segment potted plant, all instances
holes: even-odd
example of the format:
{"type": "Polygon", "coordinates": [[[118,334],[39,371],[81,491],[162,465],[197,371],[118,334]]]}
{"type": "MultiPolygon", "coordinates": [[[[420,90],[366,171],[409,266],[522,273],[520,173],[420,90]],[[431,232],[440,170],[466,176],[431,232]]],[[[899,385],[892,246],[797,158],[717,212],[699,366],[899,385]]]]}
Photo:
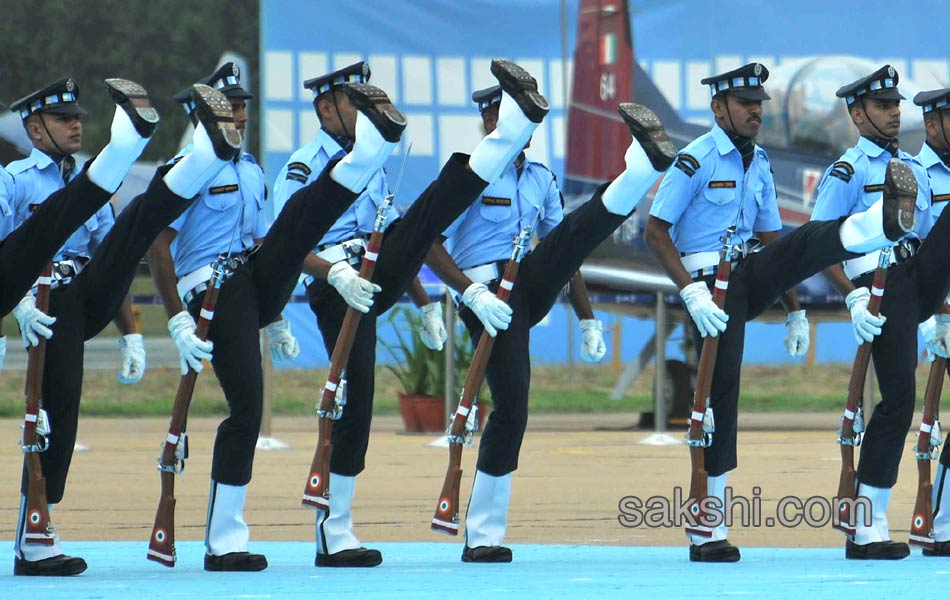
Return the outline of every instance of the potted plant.
{"type": "MultiPolygon", "coordinates": [[[[386,367],[395,375],[402,388],[399,397],[400,413],[407,431],[442,431],[447,423],[444,397],[445,381],[444,357],[442,352],[431,350],[423,344],[420,333],[423,327],[421,318],[417,310],[404,306],[398,306],[391,311],[387,321],[393,326],[396,338],[395,343],[382,343],[383,347],[395,361],[386,367]]],[[[453,397],[457,398],[471,362],[472,352],[471,342],[466,330],[460,326],[454,337],[455,368],[454,379],[456,391],[453,397]]],[[[483,398],[485,394],[479,394],[479,415],[480,427],[484,425],[488,404],[483,398]]],[[[483,392],[488,388],[482,385],[483,392]]]]}

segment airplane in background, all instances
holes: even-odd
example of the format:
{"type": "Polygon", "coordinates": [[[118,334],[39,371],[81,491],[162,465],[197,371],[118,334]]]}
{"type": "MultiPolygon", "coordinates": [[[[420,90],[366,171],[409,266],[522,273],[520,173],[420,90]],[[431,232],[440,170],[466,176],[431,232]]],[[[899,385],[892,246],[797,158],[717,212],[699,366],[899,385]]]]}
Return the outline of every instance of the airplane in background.
{"type": "MultiPolygon", "coordinates": [[[[624,168],[623,155],[631,137],[616,110],[618,102],[631,101],[644,104],[657,113],[673,143],[680,148],[709,130],[709,126],[684,121],[635,59],[629,6],[627,0],[580,0],[573,84],[568,117],[567,155],[563,190],[568,209],[584,201],[598,184],[619,174],[624,168]]],[[[766,102],[758,144],[766,151],[773,166],[780,214],[786,230],[808,222],[823,171],[857,140],[857,131],[851,122],[844,103],[833,94],[838,87],[875,70],[879,65],[854,56],[821,56],[771,69],[766,88],[773,100],[766,102]]],[[[676,291],[642,240],[653,192],[633,216],[590,256],[583,269],[585,280],[594,285],[621,291],[676,291]]],[[[812,307],[840,308],[841,297],[819,273],[797,288],[801,302],[812,307]]],[[[913,154],[919,150],[924,138],[922,119],[918,111],[905,111],[901,136],[902,147],[913,154]]],[[[901,78],[902,93],[909,98],[919,91],[912,81],[901,78]]]]}

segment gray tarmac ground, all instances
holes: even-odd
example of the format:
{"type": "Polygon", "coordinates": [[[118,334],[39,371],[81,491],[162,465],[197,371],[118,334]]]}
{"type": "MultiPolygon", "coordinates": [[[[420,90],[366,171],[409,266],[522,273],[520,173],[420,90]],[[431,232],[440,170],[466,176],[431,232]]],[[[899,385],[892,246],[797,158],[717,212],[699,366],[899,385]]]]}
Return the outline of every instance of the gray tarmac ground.
{"type": "MultiPolygon", "coordinates": [[[[617,430],[635,422],[635,413],[587,415],[545,415],[532,417],[513,484],[508,540],[512,543],[539,543],[686,546],[681,527],[622,527],[618,521],[620,500],[625,497],[673,496],[675,486],[689,487],[689,460],[687,447],[639,445],[651,432],[617,430]]],[[[165,418],[129,419],[86,418],[80,422],[79,439],[91,449],[74,454],[65,502],[53,512],[53,521],[64,540],[141,540],[143,559],[160,490],[155,460],[168,423],[165,418]]],[[[376,418],[365,473],[359,476],[354,511],[357,535],[364,541],[453,541],[428,529],[447,463],[447,450],[426,445],[438,436],[402,433],[398,417],[376,418]]],[[[739,468],[729,478],[735,494],[751,497],[758,486],[762,518],[774,516],[778,499],[791,494],[805,500],[813,496],[833,497],[841,464],[835,434],[838,418],[836,414],[770,414],[746,415],[740,425],[739,468]]],[[[246,514],[253,540],[313,540],[314,514],[299,503],[316,441],[316,418],[277,417],[273,423],[273,437],[290,444],[291,450],[258,451],[246,514]]],[[[211,449],[217,418],[189,420],[192,458],[177,482],[177,539],[203,540],[211,449]]],[[[828,525],[818,528],[802,525],[794,528],[734,526],[729,539],[740,546],[805,547],[844,547],[843,537],[828,525]]],[[[0,478],[6,483],[0,509],[0,539],[12,540],[16,523],[17,487],[21,458],[15,442],[19,419],[1,419],[0,428],[10,439],[0,457],[0,478]]],[[[893,539],[906,540],[917,485],[909,435],[900,478],[889,511],[893,539]]],[[[476,454],[475,446],[464,449],[463,506],[467,501],[476,454]]]]}

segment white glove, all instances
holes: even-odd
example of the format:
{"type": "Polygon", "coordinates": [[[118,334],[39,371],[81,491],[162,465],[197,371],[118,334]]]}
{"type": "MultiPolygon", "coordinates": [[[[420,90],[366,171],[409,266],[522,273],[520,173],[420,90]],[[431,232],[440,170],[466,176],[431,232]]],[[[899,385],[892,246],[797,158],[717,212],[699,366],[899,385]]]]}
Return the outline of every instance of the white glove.
{"type": "Polygon", "coordinates": [[[935,355],[945,358],[950,358],[950,315],[941,314],[937,314],[927,321],[921,324],[921,330],[924,335],[925,342],[927,343],[928,358],[932,363],[935,359],[935,355]],[[928,323],[932,323],[929,336],[923,329],[928,323]]]}
{"type": "Polygon", "coordinates": [[[790,356],[795,357],[802,356],[807,353],[810,343],[810,334],[809,323],[807,319],[805,310],[790,311],[787,315],[785,322],[787,333],[784,341],[786,349],[790,356]]]}
{"type": "Polygon", "coordinates": [[[725,331],[729,316],[713,302],[711,294],[705,282],[699,281],[686,286],[679,291],[680,295],[690,315],[703,337],[709,336],[716,337],[721,332],[725,331]]]}
{"type": "Polygon", "coordinates": [[[297,339],[292,335],[290,322],[284,319],[281,319],[266,326],[265,329],[269,337],[269,348],[271,357],[274,362],[290,361],[296,358],[300,352],[300,348],[297,339]]]}
{"type": "Polygon", "coordinates": [[[139,382],[143,377],[146,367],[146,355],[142,334],[130,334],[121,337],[118,341],[121,355],[121,366],[117,379],[120,383],[127,384],[133,384],[139,382]]]}
{"type": "Polygon", "coordinates": [[[512,315],[512,308],[498,299],[496,295],[492,294],[484,284],[478,283],[473,283],[462,293],[462,302],[471,309],[474,314],[482,323],[487,334],[492,337],[496,336],[499,329],[506,330],[511,321],[512,315]]]}
{"type": "Polygon", "coordinates": [[[870,298],[870,292],[868,288],[858,287],[846,296],[845,303],[851,314],[853,332],[856,342],[860,345],[866,342],[872,342],[875,336],[880,335],[886,319],[883,315],[874,316],[867,309],[870,298]]]}
{"type": "Polygon", "coordinates": [[[35,297],[31,294],[27,294],[12,311],[18,323],[26,349],[38,345],[38,335],[50,340],[53,333],[49,326],[55,323],[56,319],[44,313],[35,307],[35,297]]]}
{"type": "Polygon", "coordinates": [[[6,351],[6,341],[7,341],[5,336],[0,336],[0,369],[2,369],[6,351]]]}
{"type": "Polygon", "coordinates": [[[203,370],[202,360],[211,360],[212,356],[213,344],[210,340],[203,341],[195,336],[196,324],[188,311],[183,311],[168,320],[168,329],[179,351],[182,376],[186,375],[190,366],[197,374],[203,370]]]}
{"type": "Polygon", "coordinates": [[[334,287],[349,306],[363,313],[368,313],[373,303],[373,294],[382,290],[379,286],[363,279],[358,276],[358,272],[351,267],[346,261],[340,261],[330,267],[327,278],[328,283],[334,287]]]}
{"type": "Polygon", "coordinates": [[[445,327],[441,302],[433,302],[420,308],[422,314],[423,328],[420,333],[423,344],[429,349],[442,352],[447,335],[445,327]]]}
{"type": "Polygon", "coordinates": [[[603,333],[603,325],[602,321],[593,319],[582,319],[580,322],[580,328],[582,335],[582,340],[580,354],[581,358],[586,362],[595,363],[603,359],[606,353],[606,346],[603,333]]]}

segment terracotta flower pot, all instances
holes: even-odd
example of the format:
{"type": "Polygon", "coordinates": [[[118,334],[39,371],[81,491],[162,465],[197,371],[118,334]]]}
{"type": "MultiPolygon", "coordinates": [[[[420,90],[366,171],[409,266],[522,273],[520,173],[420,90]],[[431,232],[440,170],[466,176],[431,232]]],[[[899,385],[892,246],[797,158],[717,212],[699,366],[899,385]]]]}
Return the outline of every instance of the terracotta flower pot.
{"type": "Polygon", "coordinates": [[[414,396],[399,393],[398,398],[399,410],[406,432],[417,432],[421,431],[420,424],[417,416],[415,407],[414,396]]]}
{"type": "Polygon", "coordinates": [[[419,423],[421,432],[440,432],[445,429],[447,422],[445,411],[444,399],[440,397],[428,396],[414,396],[413,401],[415,409],[415,413],[419,423]]]}

